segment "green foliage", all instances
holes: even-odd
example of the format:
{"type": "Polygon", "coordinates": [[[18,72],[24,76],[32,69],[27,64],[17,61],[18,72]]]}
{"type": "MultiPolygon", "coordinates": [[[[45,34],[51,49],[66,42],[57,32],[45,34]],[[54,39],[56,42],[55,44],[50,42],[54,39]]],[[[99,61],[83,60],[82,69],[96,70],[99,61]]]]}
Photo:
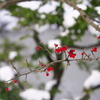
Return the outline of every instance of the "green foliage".
{"type": "Polygon", "coordinates": [[[24,48],[25,47],[21,45],[13,42],[10,42],[6,37],[5,39],[4,37],[3,42],[4,43],[0,44],[0,49],[3,49],[3,51],[15,50],[18,51],[24,48]]]}
{"type": "MultiPolygon", "coordinates": [[[[38,23],[39,25],[43,25],[48,23],[49,24],[58,24],[56,25],[61,26],[63,21],[63,16],[64,10],[62,6],[62,3],[60,3],[60,6],[57,6],[56,11],[58,13],[53,14],[53,12],[47,13],[49,14],[43,13],[39,13],[38,10],[33,10],[26,8],[21,7],[16,5],[9,6],[8,9],[12,14],[12,16],[15,16],[19,18],[19,24],[22,26],[28,26],[33,25],[38,23]],[[41,15],[44,15],[45,17],[46,18],[41,18],[41,15]]],[[[46,3],[44,3],[39,6],[42,6],[46,3]]]]}
{"type": "Polygon", "coordinates": [[[15,60],[19,61],[23,58],[22,57],[19,52],[21,50],[25,47],[23,46],[22,46],[16,43],[12,42],[11,42],[7,39],[6,38],[4,39],[2,44],[0,44],[0,51],[1,49],[0,54],[0,61],[4,61],[8,60],[8,58],[10,51],[16,51],[18,54],[16,58],[13,60],[17,61],[15,60]]]}
{"type": "Polygon", "coordinates": [[[52,90],[50,92],[51,96],[53,96],[57,93],[61,93],[59,92],[61,91],[56,88],[52,88],[52,90]]]}
{"type": "Polygon", "coordinates": [[[100,14],[98,14],[94,7],[91,7],[87,6],[87,10],[86,8],[85,13],[91,18],[93,18],[100,17],[100,14]]]}
{"type": "Polygon", "coordinates": [[[69,29],[70,32],[68,33],[73,36],[74,36],[74,40],[76,41],[81,40],[82,36],[84,35],[86,30],[87,30],[87,26],[88,24],[80,17],[77,18],[79,19],[75,19],[76,23],[71,27],[69,29]]]}
{"type": "Polygon", "coordinates": [[[27,34],[25,35],[21,37],[20,36],[20,40],[23,40],[29,37],[31,37],[31,36],[27,34]]]}
{"type": "Polygon", "coordinates": [[[41,90],[44,90],[45,88],[45,84],[43,83],[41,83],[38,88],[41,90]]]}
{"type": "Polygon", "coordinates": [[[3,100],[24,100],[20,97],[19,96],[19,92],[20,92],[18,87],[17,87],[13,85],[12,84],[12,89],[8,91],[5,91],[5,85],[3,81],[0,81],[0,99],[3,100]]]}
{"type": "Polygon", "coordinates": [[[90,0],[91,5],[94,6],[100,6],[100,0],[90,0]]]}
{"type": "MultiPolygon", "coordinates": [[[[33,60],[37,60],[37,59],[42,57],[45,56],[50,56],[48,52],[43,50],[38,51],[37,49],[36,51],[33,55],[32,53],[32,56],[31,56],[33,60]]],[[[53,50],[49,49],[50,52],[53,52],[51,51],[53,50]]]]}
{"type": "Polygon", "coordinates": [[[70,35],[66,35],[68,36],[58,37],[61,41],[61,44],[64,45],[73,46],[74,44],[74,39],[72,39],[70,35]]]}

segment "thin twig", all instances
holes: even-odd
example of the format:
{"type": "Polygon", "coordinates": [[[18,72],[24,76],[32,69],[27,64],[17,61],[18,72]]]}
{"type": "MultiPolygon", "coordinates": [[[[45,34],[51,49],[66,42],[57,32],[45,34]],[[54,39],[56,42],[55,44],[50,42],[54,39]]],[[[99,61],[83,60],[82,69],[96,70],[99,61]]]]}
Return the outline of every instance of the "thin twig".
{"type": "Polygon", "coordinates": [[[11,64],[13,68],[13,70],[14,68],[19,75],[20,75],[20,74],[16,68],[16,66],[15,68],[13,64],[11,60],[11,64]]]}
{"type": "Polygon", "coordinates": [[[31,72],[32,70],[29,66],[27,59],[25,60],[27,64],[27,66],[31,72]]]}
{"type": "MultiPolygon", "coordinates": [[[[64,60],[66,59],[62,60],[57,60],[50,63],[46,65],[44,66],[46,67],[39,67],[38,69],[32,70],[26,73],[22,74],[20,74],[14,78],[13,78],[9,80],[5,82],[7,83],[9,81],[14,80],[20,77],[21,76],[27,75],[33,72],[44,72],[48,67],[57,63],[60,63],[66,61],[68,62],[73,61],[83,61],[92,60],[96,60],[100,59],[100,57],[93,57],[95,58],[88,57],[90,58],[86,58],[76,59],[70,59],[64,60]]],[[[12,63],[12,65],[13,65],[13,64],[12,63]]],[[[16,71],[17,71],[17,70],[16,69],[16,71]]]]}
{"type": "Polygon", "coordinates": [[[54,60],[56,60],[56,59],[50,52],[47,48],[43,43],[41,43],[44,47],[45,49],[54,60]]]}

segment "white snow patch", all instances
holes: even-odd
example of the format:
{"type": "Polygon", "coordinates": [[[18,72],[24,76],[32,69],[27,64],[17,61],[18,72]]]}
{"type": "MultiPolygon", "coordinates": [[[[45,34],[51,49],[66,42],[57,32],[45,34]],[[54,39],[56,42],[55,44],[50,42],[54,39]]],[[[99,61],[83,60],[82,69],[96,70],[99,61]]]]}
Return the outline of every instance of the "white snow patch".
{"type": "Polygon", "coordinates": [[[74,98],[74,100],[81,100],[86,94],[87,93],[82,93],[82,94],[74,98]]]}
{"type": "Polygon", "coordinates": [[[48,43],[48,47],[51,48],[55,48],[54,44],[58,44],[58,46],[61,46],[61,41],[59,39],[55,39],[53,40],[49,40],[48,43]]]}
{"type": "Polygon", "coordinates": [[[77,6],[83,10],[86,10],[87,8],[87,6],[83,4],[77,4],[77,6]]]}
{"type": "Polygon", "coordinates": [[[96,87],[96,86],[100,85],[100,72],[97,70],[93,70],[91,74],[86,80],[84,83],[84,88],[89,89],[92,87],[96,87]]]}
{"type": "Polygon", "coordinates": [[[11,67],[9,66],[4,66],[0,68],[0,79],[4,81],[10,80],[10,79],[14,77],[14,73],[11,67]]]}
{"type": "Polygon", "coordinates": [[[42,2],[40,1],[33,1],[29,2],[31,1],[27,1],[25,2],[17,3],[18,6],[21,6],[25,8],[30,8],[28,9],[34,10],[38,9],[40,5],[42,2]]]}
{"type": "Polygon", "coordinates": [[[70,27],[76,23],[74,18],[78,18],[79,14],[80,15],[78,11],[73,9],[73,8],[66,4],[63,4],[64,10],[65,10],[64,14],[64,18],[63,25],[66,27],[70,27]]]}
{"type": "Polygon", "coordinates": [[[49,92],[41,90],[33,89],[27,89],[27,90],[20,93],[20,96],[25,99],[30,100],[43,100],[44,99],[49,100],[50,99],[50,95],[49,92]]]}
{"type": "Polygon", "coordinates": [[[49,2],[46,4],[40,7],[38,11],[40,12],[38,13],[49,13],[53,11],[55,11],[56,7],[59,6],[59,3],[55,1],[51,2],[49,4],[49,2]]]}
{"type": "Polygon", "coordinates": [[[94,8],[97,10],[98,14],[100,14],[100,6],[94,8]]]}
{"type": "Polygon", "coordinates": [[[68,28],[65,32],[61,32],[60,35],[61,36],[67,36],[69,32],[68,28]]]}
{"type": "Polygon", "coordinates": [[[0,22],[3,23],[7,23],[6,30],[11,30],[15,27],[16,27],[18,20],[18,18],[16,17],[12,17],[10,13],[11,12],[9,12],[5,10],[1,10],[0,13],[0,22]]]}
{"type": "Polygon", "coordinates": [[[57,82],[56,80],[50,80],[52,81],[48,81],[45,85],[45,90],[50,91],[51,89],[57,82]]]}
{"type": "Polygon", "coordinates": [[[49,24],[46,24],[42,26],[40,26],[37,24],[36,23],[35,28],[39,33],[43,33],[44,32],[48,29],[49,29],[49,24]]]}
{"type": "Polygon", "coordinates": [[[45,14],[41,14],[40,16],[43,20],[44,18],[45,20],[46,16],[45,14]]]}
{"type": "Polygon", "coordinates": [[[93,34],[94,34],[98,36],[100,33],[100,32],[95,29],[95,28],[90,25],[88,25],[88,29],[92,35],[93,34]]]}
{"type": "Polygon", "coordinates": [[[13,59],[18,55],[16,51],[10,51],[9,55],[8,56],[8,57],[11,61],[13,59]]]}

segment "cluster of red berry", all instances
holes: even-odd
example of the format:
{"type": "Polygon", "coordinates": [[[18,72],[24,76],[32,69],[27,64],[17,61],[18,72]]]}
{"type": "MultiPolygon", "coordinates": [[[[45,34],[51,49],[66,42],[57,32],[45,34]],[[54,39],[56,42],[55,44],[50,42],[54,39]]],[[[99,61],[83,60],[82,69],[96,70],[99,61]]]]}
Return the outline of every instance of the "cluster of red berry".
{"type": "MultiPolygon", "coordinates": [[[[94,47],[90,50],[93,52],[97,52],[98,50],[97,49],[99,48],[95,47],[94,47]]],[[[84,55],[86,53],[82,52],[81,55],[84,55]]]]}
{"type": "MultiPolygon", "coordinates": [[[[15,80],[14,79],[13,83],[17,83],[19,81],[15,80]]],[[[9,88],[5,88],[5,91],[9,91],[9,88]]]]}
{"type": "MultiPolygon", "coordinates": [[[[48,71],[48,72],[47,72],[46,71],[46,76],[49,76],[49,73],[47,73],[50,71],[54,70],[53,69],[53,67],[50,67],[45,70],[48,71]]],[[[42,63],[41,62],[41,67],[44,67],[46,65],[42,63]]]]}
{"type": "MultiPolygon", "coordinates": [[[[56,53],[60,53],[64,51],[67,51],[68,50],[68,46],[66,46],[58,47],[58,44],[54,44],[55,48],[55,50],[54,50],[56,53]]],[[[71,49],[71,50],[66,53],[68,53],[68,57],[73,58],[77,57],[76,56],[75,49],[71,49]]],[[[52,69],[54,68],[50,67],[46,69],[47,73],[46,71],[46,76],[49,76],[49,73],[47,72],[54,70],[52,69]]],[[[90,50],[93,52],[97,52],[98,47],[97,49],[97,47],[94,47],[90,50]]],[[[41,50],[41,47],[39,46],[36,47],[37,50],[41,50]]],[[[41,63],[41,67],[44,67],[45,65],[46,64],[41,63]]],[[[81,55],[83,56],[85,53],[86,52],[82,52],[81,55]]]]}
{"type": "Polygon", "coordinates": [[[94,47],[90,50],[93,52],[97,52],[97,47],[94,47]]]}
{"type": "Polygon", "coordinates": [[[50,67],[45,70],[49,71],[47,72],[46,71],[46,76],[49,76],[49,74],[48,72],[53,70],[54,70],[53,67],[50,67]]]}
{"type": "MultiPolygon", "coordinates": [[[[68,46],[66,46],[58,47],[58,44],[54,44],[55,46],[55,51],[56,53],[60,53],[67,50],[68,48],[68,46]]],[[[68,56],[71,58],[75,58],[76,54],[74,52],[76,51],[73,49],[68,52],[68,56]]]]}

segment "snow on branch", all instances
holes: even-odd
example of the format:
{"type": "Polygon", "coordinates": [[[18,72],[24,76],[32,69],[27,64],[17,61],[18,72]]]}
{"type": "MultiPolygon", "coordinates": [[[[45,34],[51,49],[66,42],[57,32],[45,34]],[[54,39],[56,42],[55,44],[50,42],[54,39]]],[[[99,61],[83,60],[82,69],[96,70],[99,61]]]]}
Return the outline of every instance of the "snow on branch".
{"type": "Polygon", "coordinates": [[[86,22],[92,26],[98,31],[100,32],[100,27],[94,23],[86,13],[74,3],[69,0],[59,0],[62,1],[64,3],[68,4],[69,5],[75,9],[75,10],[79,11],[80,15],[81,17],[82,15],[82,17],[86,22]]]}

